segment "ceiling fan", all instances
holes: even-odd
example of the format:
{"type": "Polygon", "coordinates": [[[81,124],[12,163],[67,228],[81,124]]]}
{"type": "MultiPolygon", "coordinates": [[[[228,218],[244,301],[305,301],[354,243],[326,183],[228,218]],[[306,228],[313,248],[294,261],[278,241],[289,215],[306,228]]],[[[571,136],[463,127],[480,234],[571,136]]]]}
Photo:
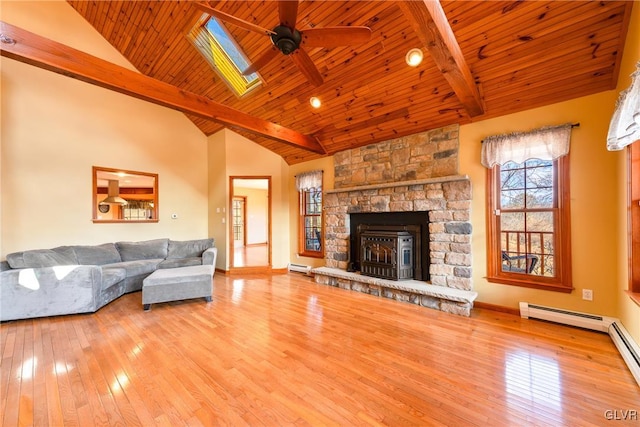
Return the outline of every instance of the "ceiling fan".
{"type": "Polygon", "coordinates": [[[257,58],[242,74],[249,75],[258,71],[266,65],[280,53],[289,56],[309,82],[315,86],[320,86],[323,82],[322,76],[304,48],[307,47],[312,48],[319,47],[330,48],[340,46],[359,44],[367,42],[371,36],[370,28],[362,26],[341,26],[305,29],[301,31],[296,28],[298,5],[298,0],[278,0],[278,7],[280,24],[270,30],[264,28],[213,8],[203,3],[196,3],[198,8],[218,19],[245,29],[263,34],[270,37],[272,45],[257,58]]]}

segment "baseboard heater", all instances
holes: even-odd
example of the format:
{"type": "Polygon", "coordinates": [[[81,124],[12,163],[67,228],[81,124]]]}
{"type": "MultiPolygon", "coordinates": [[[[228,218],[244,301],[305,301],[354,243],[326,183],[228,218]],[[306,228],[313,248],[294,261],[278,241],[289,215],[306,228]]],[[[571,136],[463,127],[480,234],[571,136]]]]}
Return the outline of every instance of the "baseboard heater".
{"type": "Polygon", "coordinates": [[[520,302],[520,313],[522,318],[534,318],[572,326],[584,328],[608,333],[639,386],[640,384],[640,348],[626,330],[619,320],[614,318],[578,312],[531,304],[524,302],[520,302]]]}
{"type": "Polygon", "coordinates": [[[534,318],[594,330],[602,332],[608,332],[608,328],[616,319],[595,315],[543,306],[531,304],[524,302],[520,302],[520,314],[522,318],[534,318]]]}
{"type": "Polygon", "coordinates": [[[311,266],[298,264],[290,263],[288,265],[288,271],[298,272],[303,273],[307,275],[310,275],[311,270],[311,266]]]}
{"type": "Polygon", "coordinates": [[[614,321],[609,328],[609,334],[628,367],[639,385],[640,385],[640,349],[621,323],[618,321],[614,321]]]}

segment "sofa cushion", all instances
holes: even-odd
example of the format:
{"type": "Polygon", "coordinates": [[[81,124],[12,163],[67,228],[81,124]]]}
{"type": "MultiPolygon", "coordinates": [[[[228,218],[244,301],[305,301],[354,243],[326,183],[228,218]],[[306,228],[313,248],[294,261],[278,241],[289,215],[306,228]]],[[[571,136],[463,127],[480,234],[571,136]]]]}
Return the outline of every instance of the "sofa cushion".
{"type": "Polygon", "coordinates": [[[183,241],[178,241],[170,240],[168,247],[168,254],[167,258],[170,259],[186,258],[201,257],[204,251],[214,246],[214,241],[213,237],[208,239],[204,239],[183,241]]]}
{"type": "Polygon", "coordinates": [[[150,273],[157,269],[158,265],[164,260],[162,259],[148,259],[146,260],[125,261],[113,264],[103,266],[103,268],[108,267],[123,268],[126,272],[126,278],[150,273]]]}
{"type": "Polygon", "coordinates": [[[122,261],[133,261],[138,260],[166,258],[168,253],[168,245],[169,239],[156,239],[152,240],[137,242],[117,242],[116,246],[120,254],[122,261]]]}
{"type": "Polygon", "coordinates": [[[181,258],[167,259],[161,262],[158,266],[159,269],[163,269],[181,267],[191,266],[198,265],[202,265],[202,257],[189,257],[187,258],[181,258]]]}
{"type": "Polygon", "coordinates": [[[121,260],[120,254],[113,243],[106,243],[106,244],[91,246],[78,246],[80,245],[73,246],[74,251],[79,264],[84,265],[101,265],[114,263],[122,261],[121,260]]]}
{"type": "Polygon", "coordinates": [[[25,268],[30,268],[51,267],[63,265],[74,265],[78,263],[72,247],[66,246],[62,246],[51,249],[45,249],[31,250],[13,253],[7,255],[6,259],[12,269],[25,268]]]}
{"type": "Polygon", "coordinates": [[[102,266],[102,292],[108,289],[112,286],[117,284],[123,281],[126,277],[126,269],[116,265],[111,266],[102,266]]]}

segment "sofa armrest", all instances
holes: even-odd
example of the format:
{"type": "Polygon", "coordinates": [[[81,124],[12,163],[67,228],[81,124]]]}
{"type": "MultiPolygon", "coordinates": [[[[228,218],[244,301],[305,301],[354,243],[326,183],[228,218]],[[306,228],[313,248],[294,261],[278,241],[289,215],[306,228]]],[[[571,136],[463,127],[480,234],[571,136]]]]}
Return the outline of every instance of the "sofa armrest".
{"type": "Polygon", "coordinates": [[[218,248],[214,247],[208,249],[203,252],[202,257],[202,264],[205,265],[213,265],[215,270],[217,255],[217,249],[218,248]]]}
{"type": "Polygon", "coordinates": [[[101,289],[102,271],[99,266],[77,265],[66,266],[14,269],[0,272],[0,292],[2,296],[0,300],[0,321],[67,314],[91,312],[96,311],[101,289]]]}

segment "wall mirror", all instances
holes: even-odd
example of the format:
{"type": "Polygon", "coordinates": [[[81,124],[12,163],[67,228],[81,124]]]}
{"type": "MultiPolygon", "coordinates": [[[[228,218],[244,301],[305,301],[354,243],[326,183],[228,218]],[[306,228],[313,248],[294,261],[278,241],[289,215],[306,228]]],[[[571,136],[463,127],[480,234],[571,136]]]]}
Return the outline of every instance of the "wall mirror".
{"type": "Polygon", "coordinates": [[[93,222],[158,222],[158,174],[93,166],[93,222]]]}

